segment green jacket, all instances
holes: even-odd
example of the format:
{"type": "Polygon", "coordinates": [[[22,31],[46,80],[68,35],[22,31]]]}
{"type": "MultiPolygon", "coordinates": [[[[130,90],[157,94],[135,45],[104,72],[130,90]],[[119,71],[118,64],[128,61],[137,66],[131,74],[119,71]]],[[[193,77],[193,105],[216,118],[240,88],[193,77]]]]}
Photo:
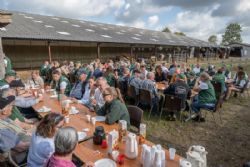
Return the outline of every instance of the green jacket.
{"type": "Polygon", "coordinates": [[[67,84],[67,86],[66,86],[64,94],[67,96],[69,96],[71,89],[71,85],[69,81],[65,76],[61,76],[58,82],[57,82],[53,80],[51,84],[52,88],[53,89],[54,89],[58,92],[60,92],[61,88],[60,90],[60,85],[62,82],[66,82],[67,84]]]}
{"type": "Polygon", "coordinates": [[[7,60],[7,67],[5,69],[6,71],[4,72],[8,72],[12,70],[12,67],[11,60],[7,57],[5,55],[4,59],[7,60]]]}
{"type": "Polygon", "coordinates": [[[9,88],[9,84],[5,79],[1,79],[3,80],[0,80],[0,90],[5,88],[9,88]]]}
{"type": "Polygon", "coordinates": [[[223,74],[217,73],[213,76],[213,80],[212,81],[220,83],[222,87],[222,92],[218,92],[220,93],[223,93],[226,89],[225,79],[225,75],[223,74]]]}
{"type": "Polygon", "coordinates": [[[107,82],[111,87],[115,87],[115,82],[116,80],[113,74],[111,73],[110,73],[105,77],[107,81],[107,82]]]}
{"type": "Polygon", "coordinates": [[[104,106],[99,109],[96,108],[95,110],[97,114],[97,115],[106,116],[106,121],[104,121],[108,124],[114,124],[114,123],[119,121],[120,120],[125,120],[127,123],[128,128],[130,125],[130,117],[127,109],[125,105],[126,104],[121,103],[121,101],[117,99],[115,99],[109,103],[106,102],[104,106]]]}
{"type": "Polygon", "coordinates": [[[214,88],[210,81],[207,82],[208,87],[209,88],[205,90],[201,90],[198,95],[199,103],[203,104],[208,103],[216,103],[216,99],[215,92],[214,88]]]}
{"type": "Polygon", "coordinates": [[[17,119],[21,122],[25,122],[25,120],[24,116],[20,113],[19,109],[15,106],[12,108],[12,112],[10,116],[8,117],[12,120],[15,121],[17,119]]]}

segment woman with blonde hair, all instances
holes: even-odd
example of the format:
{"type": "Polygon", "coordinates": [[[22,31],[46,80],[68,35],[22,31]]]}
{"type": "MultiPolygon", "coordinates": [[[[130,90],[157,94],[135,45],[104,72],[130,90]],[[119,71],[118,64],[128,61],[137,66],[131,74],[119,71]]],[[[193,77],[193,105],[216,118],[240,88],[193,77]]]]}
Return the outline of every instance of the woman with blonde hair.
{"type": "Polygon", "coordinates": [[[117,88],[111,87],[109,87],[105,89],[102,94],[105,102],[105,105],[102,107],[101,108],[95,107],[95,112],[96,110],[97,115],[106,116],[106,118],[105,122],[108,124],[115,124],[113,123],[120,121],[118,120],[123,120],[127,121],[128,126],[130,126],[130,117],[127,108],[124,103],[124,101],[122,97],[119,89],[117,88]]]}

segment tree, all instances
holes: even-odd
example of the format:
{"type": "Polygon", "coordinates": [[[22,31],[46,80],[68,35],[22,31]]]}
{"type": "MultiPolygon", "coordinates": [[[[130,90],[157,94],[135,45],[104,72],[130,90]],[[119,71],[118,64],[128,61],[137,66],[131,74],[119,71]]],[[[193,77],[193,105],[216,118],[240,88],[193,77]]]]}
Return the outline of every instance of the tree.
{"type": "Polygon", "coordinates": [[[216,35],[212,35],[208,38],[208,42],[215,45],[217,44],[217,36],[216,35]]]}
{"type": "Polygon", "coordinates": [[[240,25],[237,23],[233,23],[229,24],[226,28],[224,35],[222,37],[222,44],[225,45],[231,44],[234,43],[242,43],[242,40],[241,35],[242,29],[241,25],[240,25]]]}
{"type": "Polygon", "coordinates": [[[166,27],[161,31],[164,32],[171,33],[171,30],[167,27],[166,27]]]}
{"type": "Polygon", "coordinates": [[[174,34],[182,36],[186,36],[186,34],[182,32],[174,32],[174,34]]]}

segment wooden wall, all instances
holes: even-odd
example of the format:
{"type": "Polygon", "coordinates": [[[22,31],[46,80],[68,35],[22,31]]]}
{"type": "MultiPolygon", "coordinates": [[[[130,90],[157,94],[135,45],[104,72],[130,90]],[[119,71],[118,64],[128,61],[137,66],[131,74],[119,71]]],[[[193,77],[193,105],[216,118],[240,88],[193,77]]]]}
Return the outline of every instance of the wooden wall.
{"type": "MultiPolygon", "coordinates": [[[[48,51],[48,47],[44,45],[40,46],[34,45],[26,46],[28,45],[3,45],[3,50],[6,55],[11,59],[13,66],[16,69],[30,69],[40,67],[42,63],[46,60],[49,60],[48,51]]],[[[79,60],[83,63],[88,63],[96,58],[97,58],[97,47],[67,46],[51,46],[51,49],[52,61],[55,60],[59,61],[68,60],[76,61],[79,60]]],[[[100,52],[100,58],[103,62],[104,61],[108,59],[114,59],[118,56],[125,55],[129,55],[130,53],[130,48],[128,47],[101,47],[100,52]]]]}

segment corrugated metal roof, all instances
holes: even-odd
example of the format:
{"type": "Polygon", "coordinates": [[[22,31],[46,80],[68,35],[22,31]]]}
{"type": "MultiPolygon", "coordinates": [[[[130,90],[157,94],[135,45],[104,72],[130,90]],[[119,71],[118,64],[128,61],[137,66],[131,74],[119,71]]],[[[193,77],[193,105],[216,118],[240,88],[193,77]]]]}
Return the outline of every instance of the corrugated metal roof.
{"type": "Polygon", "coordinates": [[[211,47],[211,45],[207,42],[192,38],[184,36],[179,36],[171,33],[167,33],[158,31],[149,30],[130,27],[107,24],[73,19],[52,16],[48,16],[33,14],[14,12],[12,12],[12,23],[5,27],[0,30],[0,36],[4,38],[27,39],[52,40],[74,41],[91,42],[102,42],[115,43],[138,44],[163,45],[178,46],[190,46],[211,47]]]}

